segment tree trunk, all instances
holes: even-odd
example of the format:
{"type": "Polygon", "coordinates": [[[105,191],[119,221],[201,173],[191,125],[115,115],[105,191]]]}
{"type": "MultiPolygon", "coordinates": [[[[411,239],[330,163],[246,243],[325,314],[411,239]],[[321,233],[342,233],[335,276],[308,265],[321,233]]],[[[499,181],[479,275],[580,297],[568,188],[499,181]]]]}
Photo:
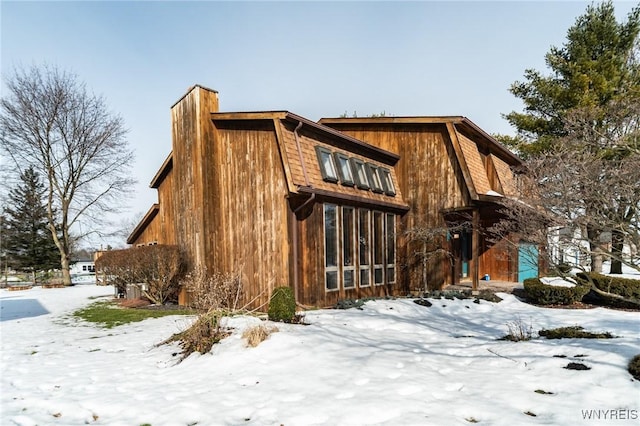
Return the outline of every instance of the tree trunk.
{"type": "Polygon", "coordinates": [[[61,262],[62,280],[62,284],[66,286],[71,286],[70,263],[69,258],[66,254],[62,254],[64,255],[61,255],[61,262]]]}
{"type": "Polygon", "coordinates": [[[624,237],[622,233],[616,230],[612,231],[612,253],[610,271],[611,274],[622,274],[622,256],[624,241],[624,237]]]}
{"type": "Polygon", "coordinates": [[[591,263],[591,271],[593,272],[602,273],[602,266],[603,260],[601,248],[601,245],[599,241],[600,237],[600,231],[592,228],[588,226],[587,232],[590,255],[591,263]]]}

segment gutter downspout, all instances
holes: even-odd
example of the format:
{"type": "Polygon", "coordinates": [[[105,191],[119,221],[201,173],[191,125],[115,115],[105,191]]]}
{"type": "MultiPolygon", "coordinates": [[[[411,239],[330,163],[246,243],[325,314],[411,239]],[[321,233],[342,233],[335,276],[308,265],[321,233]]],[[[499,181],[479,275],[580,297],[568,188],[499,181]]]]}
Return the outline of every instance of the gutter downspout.
{"type": "MultiPolygon", "coordinates": [[[[291,218],[292,228],[292,235],[294,270],[293,278],[294,284],[294,293],[297,305],[299,301],[299,283],[300,279],[299,274],[299,256],[298,239],[297,212],[314,201],[316,194],[312,193],[310,197],[301,205],[294,210],[292,210],[291,218]]],[[[306,187],[310,187],[309,180],[300,144],[298,132],[302,127],[303,123],[300,120],[294,131],[294,136],[299,159],[302,169],[306,187]]]]}

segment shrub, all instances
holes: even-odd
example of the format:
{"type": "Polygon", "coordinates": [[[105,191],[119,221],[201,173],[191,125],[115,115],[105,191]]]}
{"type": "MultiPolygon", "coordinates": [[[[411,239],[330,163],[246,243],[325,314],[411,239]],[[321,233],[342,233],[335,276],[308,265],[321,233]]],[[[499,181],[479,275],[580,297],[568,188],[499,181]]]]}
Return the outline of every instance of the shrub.
{"type": "Polygon", "coordinates": [[[242,337],[246,339],[249,346],[254,347],[258,346],[262,342],[268,338],[270,334],[279,331],[277,327],[269,327],[261,324],[249,328],[244,331],[242,337]]]}
{"type": "Polygon", "coordinates": [[[582,272],[577,274],[577,279],[586,285],[591,285],[591,281],[600,290],[609,293],[615,294],[626,298],[630,298],[640,300],[640,280],[612,276],[608,276],[593,272],[587,273],[582,272]]]}
{"type": "Polygon", "coordinates": [[[219,312],[211,311],[198,317],[198,318],[189,328],[182,332],[175,334],[160,344],[167,344],[173,342],[179,342],[182,349],[180,362],[193,353],[198,352],[202,354],[208,353],[214,345],[226,337],[230,335],[230,329],[222,325],[222,318],[224,318],[219,312]]]}
{"type": "Polygon", "coordinates": [[[96,269],[105,277],[106,283],[116,286],[118,293],[125,293],[127,284],[143,283],[147,285],[142,288],[142,294],[153,303],[158,304],[177,301],[178,285],[178,278],[183,268],[182,256],[178,247],[170,245],[152,245],[120,250],[114,250],[106,252],[96,260],[96,269]]]}
{"type": "Polygon", "coordinates": [[[296,305],[295,298],[292,289],[289,287],[278,287],[274,289],[271,297],[268,310],[268,318],[273,321],[290,322],[295,318],[296,305]]]}
{"type": "Polygon", "coordinates": [[[239,274],[225,274],[217,272],[210,275],[205,267],[197,267],[184,276],[180,283],[186,290],[189,295],[188,300],[188,305],[193,308],[201,311],[218,310],[222,309],[232,311],[236,311],[242,296],[242,283],[239,274]]]}
{"type": "Polygon", "coordinates": [[[526,341],[531,340],[533,332],[533,326],[530,324],[528,325],[524,323],[524,321],[519,318],[514,321],[507,323],[508,334],[504,336],[501,340],[507,340],[516,342],[521,341],[526,341]]]}
{"type": "Polygon", "coordinates": [[[608,332],[600,333],[595,333],[586,331],[580,326],[569,326],[546,330],[544,329],[540,330],[538,334],[542,337],[546,337],[548,339],[575,338],[589,338],[593,339],[610,338],[614,338],[615,336],[608,332]]]}
{"type": "Polygon", "coordinates": [[[637,380],[640,380],[640,354],[635,356],[634,356],[631,360],[628,365],[628,370],[631,375],[637,380]]]}
{"type": "Polygon", "coordinates": [[[581,300],[589,291],[590,287],[579,282],[575,286],[569,287],[555,286],[544,284],[537,278],[530,278],[523,281],[524,290],[527,300],[534,304],[545,305],[550,305],[554,304],[567,305],[581,300]]]}

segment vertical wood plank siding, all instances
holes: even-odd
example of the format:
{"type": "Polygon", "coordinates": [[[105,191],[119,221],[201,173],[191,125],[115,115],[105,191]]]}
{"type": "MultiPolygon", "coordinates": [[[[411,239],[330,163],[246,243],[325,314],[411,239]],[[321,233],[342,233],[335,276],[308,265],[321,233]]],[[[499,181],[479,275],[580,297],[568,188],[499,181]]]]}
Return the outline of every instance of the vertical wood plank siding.
{"type": "MultiPolygon", "coordinates": [[[[401,219],[398,231],[398,278],[402,286],[414,291],[424,290],[423,269],[419,260],[414,254],[420,249],[419,245],[408,241],[405,233],[415,227],[427,227],[444,226],[442,210],[463,207],[469,204],[469,196],[451,145],[445,124],[412,124],[384,126],[350,124],[330,125],[351,136],[373,145],[400,155],[400,159],[395,168],[400,189],[411,210],[401,219]]],[[[427,284],[431,288],[438,288],[451,280],[451,269],[444,263],[430,265],[425,275],[431,279],[427,284]]]]}
{"type": "Polygon", "coordinates": [[[204,158],[204,145],[212,130],[209,112],[218,111],[218,104],[217,93],[196,87],[184,96],[171,110],[172,120],[173,146],[173,169],[175,188],[175,205],[180,208],[175,217],[177,241],[178,245],[184,249],[189,266],[205,264],[204,225],[204,217],[205,201],[203,197],[205,192],[203,187],[207,184],[203,177],[203,169],[208,166],[208,159],[204,158]]]}
{"type": "Polygon", "coordinates": [[[209,139],[204,152],[205,163],[203,180],[207,183],[204,196],[205,250],[208,270],[241,275],[246,297],[245,303],[257,296],[252,308],[266,307],[273,288],[290,285],[290,255],[288,217],[287,186],[277,143],[273,120],[232,122],[216,121],[212,123],[213,138],[209,139]]]}

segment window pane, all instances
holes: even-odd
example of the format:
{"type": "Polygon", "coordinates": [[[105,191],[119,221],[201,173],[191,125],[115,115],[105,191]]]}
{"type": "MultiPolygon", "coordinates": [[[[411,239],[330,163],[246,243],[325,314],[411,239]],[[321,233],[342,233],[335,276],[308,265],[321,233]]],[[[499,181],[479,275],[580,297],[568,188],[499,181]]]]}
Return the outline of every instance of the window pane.
{"type": "Polygon", "coordinates": [[[378,168],[375,165],[367,163],[367,167],[369,180],[371,187],[374,192],[383,192],[382,186],[378,172],[378,168]]]}
{"type": "Polygon", "coordinates": [[[369,189],[370,187],[364,162],[358,159],[352,158],[351,161],[353,168],[355,172],[355,181],[358,188],[363,189],[369,189]]]}
{"type": "Polygon", "coordinates": [[[370,270],[367,268],[360,270],[360,287],[366,287],[370,285],[370,270]]]}
{"type": "Polygon", "coordinates": [[[342,211],[343,215],[342,220],[343,248],[343,266],[354,266],[354,258],[353,254],[354,250],[354,209],[350,208],[344,207],[342,211]]]}
{"type": "Polygon", "coordinates": [[[383,216],[381,212],[373,212],[373,246],[374,264],[379,265],[383,264],[383,253],[384,255],[383,246],[383,216]]]}
{"type": "Polygon", "coordinates": [[[395,281],[395,268],[390,267],[388,268],[387,269],[387,282],[390,283],[394,283],[395,281]]]}
{"type": "Polygon", "coordinates": [[[343,276],[344,274],[344,280],[343,282],[344,288],[351,288],[355,287],[354,275],[354,271],[352,270],[345,270],[343,276]]]}
{"type": "Polygon", "coordinates": [[[359,265],[369,265],[370,254],[369,253],[370,242],[369,233],[369,210],[359,210],[359,229],[358,233],[359,247],[359,265]]]}
{"type": "Polygon", "coordinates": [[[393,182],[390,171],[388,169],[380,168],[379,171],[381,172],[382,176],[382,180],[384,188],[385,193],[389,195],[395,195],[395,188],[393,184],[393,182]]]}
{"type": "Polygon", "coordinates": [[[395,244],[396,240],[395,233],[395,214],[386,214],[386,244],[387,264],[395,264],[395,244]]]}
{"type": "Polygon", "coordinates": [[[383,269],[381,268],[376,267],[374,270],[374,282],[376,285],[381,284],[383,284],[383,269]]]}
{"type": "Polygon", "coordinates": [[[323,177],[323,180],[337,183],[338,179],[332,156],[330,151],[324,148],[320,147],[316,147],[316,152],[317,154],[321,172],[323,177]]]}
{"type": "Polygon", "coordinates": [[[324,219],[325,241],[325,266],[330,267],[338,266],[337,241],[337,226],[336,219],[337,207],[333,205],[324,204],[324,219]]]}
{"type": "Polygon", "coordinates": [[[336,153],[335,157],[342,184],[347,185],[353,185],[354,181],[353,175],[351,167],[351,164],[349,160],[345,155],[336,153]]]}
{"type": "Polygon", "coordinates": [[[334,290],[338,288],[338,272],[336,271],[327,271],[326,274],[326,289],[329,290],[334,290]]]}

